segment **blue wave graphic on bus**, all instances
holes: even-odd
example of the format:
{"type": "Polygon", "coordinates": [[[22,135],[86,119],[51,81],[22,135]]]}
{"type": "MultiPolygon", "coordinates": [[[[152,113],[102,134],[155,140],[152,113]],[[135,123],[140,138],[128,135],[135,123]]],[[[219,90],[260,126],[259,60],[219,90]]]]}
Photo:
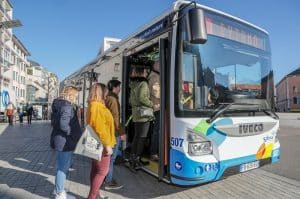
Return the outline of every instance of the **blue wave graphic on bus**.
{"type": "MultiPolygon", "coordinates": [[[[256,154],[251,155],[238,158],[230,159],[217,162],[197,162],[188,158],[184,152],[174,149],[170,149],[170,164],[171,182],[175,184],[184,185],[192,185],[201,184],[206,182],[219,180],[222,176],[225,170],[228,168],[250,162],[256,161],[256,154]]],[[[278,161],[280,157],[280,149],[276,149],[272,151],[272,164],[278,161]]]]}
{"type": "Polygon", "coordinates": [[[201,133],[205,135],[210,139],[215,142],[215,144],[219,146],[220,145],[223,143],[226,138],[226,134],[223,133],[215,128],[216,126],[225,125],[232,125],[233,123],[232,119],[230,118],[224,118],[222,119],[221,119],[212,124],[207,123],[205,120],[201,120],[196,126],[194,129],[196,132],[201,133]]]}

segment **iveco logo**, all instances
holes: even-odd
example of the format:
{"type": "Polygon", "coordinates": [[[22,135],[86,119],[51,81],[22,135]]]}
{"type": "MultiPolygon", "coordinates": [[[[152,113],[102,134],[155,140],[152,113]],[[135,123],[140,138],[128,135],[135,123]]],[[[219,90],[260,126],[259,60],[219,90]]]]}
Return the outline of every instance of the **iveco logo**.
{"type": "Polygon", "coordinates": [[[214,128],[223,133],[229,136],[236,137],[248,136],[252,135],[251,136],[264,133],[269,131],[272,130],[272,132],[276,132],[278,128],[278,122],[274,121],[275,122],[265,121],[264,122],[250,123],[238,123],[227,125],[215,125],[214,128]],[[277,128],[275,128],[276,126],[277,124],[277,128]]]}
{"type": "Polygon", "coordinates": [[[239,127],[239,134],[249,134],[261,132],[264,130],[264,126],[263,123],[250,123],[248,124],[240,124],[239,127]]]}

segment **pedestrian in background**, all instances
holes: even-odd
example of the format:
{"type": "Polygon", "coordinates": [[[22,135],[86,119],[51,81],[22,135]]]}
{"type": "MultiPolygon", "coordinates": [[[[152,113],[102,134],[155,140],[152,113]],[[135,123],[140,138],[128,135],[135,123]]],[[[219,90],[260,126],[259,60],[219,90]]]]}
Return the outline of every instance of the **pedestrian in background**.
{"type": "Polygon", "coordinates": [[[104,179],[108,172],[110,163],[110,159],[112,152],[113,154],[112,148],[115,146],[116,142],[115,134],[114,123],[113,117],[110,111],[106,108],[105,103],[105,85],[98,83],[93,84],[89,93],[88,101],[87,118],[87,124],[90,125],[97,134],[102,143],[104,147],[101,160],[100,161],[92,160],[92,163],[90,175],[90,189],[88,199],[94,199],[100,196],[99,189],[102,184],[104,179]]]}
{"type": "Polygon", "coordinates": [[[33,112],[33,106],[28,104],[28,102],[26,106],[26,111],[28,124],[32,124],[31,123],[33,112]]]}
{"type": "Polygon", "coordinates": [[[23,112],[19,106],[17,109],[17,111],[18,115],[20,124],[22,125],[23,123],[23,112]]]}
{"type": "Polygon", "coordinates": [[[77,108],[75,104],[77,100],[77,89],[73,87],[66,87],[62,94],[62,98],[58,98],[54,100],[52,104],[52,108],[51,123],[53,128],[51,136],[51,147],[56,150],[56,164],[55,187],[55,199],[70,199],[74,197],[66,193],[64,186],[66,178],[67,173],[70,167],[72,160],[73,151],[74,151],[77,143],[81,137],[82,133],[77,115],[77,108]]]}
{"type": "Polygon", "coordinates": [[[123,185],[119,184],[113,177],[114,165],[116,158],[119,153],[119,149],[121,145],[123,140],[126,140],[126,136],[123,129],[120,124],[120,106],[119,99],[118,95],[119,95],[121,89],[120,84],[121,86],[121,82],[118,80],[110,80],[107,85],[109,92],[106,98],[106,105],[112,114],[114,121],[115,130],[116,144],[114,148],[113,149],[113,153],[111,157],[109,169],[108,173],[106,177],[105,185],[105,189],[119,189],[123,187],[123,185]]]}
{"type": "Polygon", "coordinates": [[[8,119],[9,125],[13,126],[11,125],[13,125],[13,121],[15,106],[10,102],[9,102],[6,108],[6,115],[8,119]]]}
{"type": "Polygon", "coordinates": [[[48,120],[48,108],[46,107],[44,107],[43,112],[43,120],[48,120]]]}

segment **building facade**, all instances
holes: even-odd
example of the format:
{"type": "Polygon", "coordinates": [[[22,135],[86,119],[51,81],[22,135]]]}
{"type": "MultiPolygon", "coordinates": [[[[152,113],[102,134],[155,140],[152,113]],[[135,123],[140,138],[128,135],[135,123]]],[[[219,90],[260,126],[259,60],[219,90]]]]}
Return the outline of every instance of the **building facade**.
{"type": "Polygon", "coordinates": [[[26,99],[27,103],[33,105],[35,113],[35,118],[40,119],[45,118],[43,119],[49,118],[50,111],[51,105],[53,100],[58,97],[59,83],[58,77],[54,73],[50,72],[43,67],[38,63],[33,61],[29,61],[30,63],[27,69],[27,83],[26,87],[27,93],[26,99]],[[47,110],[45,116],[45,110],[47,110]]]}
{"type": "Polygon", "coordinates": [[[33,104],[38,104],[45,105],[52,102],[58,95],[59,82],[58,78],[54,73],[50,72],[43,67],[38,63],[33,61],[28,61],[30,62],[30,64],[27,69],[27,94],[28,92],[27,99],[26,99],[28,103],[33,104]]]}
{"type": "Polygon", "coordinates": [[[13,6],[9,0],[0,0],[0,114],[4,114],[7,103],[12,102],[17,107],[23,108],[27,103],[32,104],[41,104],[47,107],[58,95],[59,80],[56,75],[50,72],[36,62],[27,60],[27,57],[31,55],[26,48],[9,27],[15,27],[18,25],[6,25],[18,20],[13,20],[13,6]]]}
{"type": "MultiPolygon", "coordinates": [[[[2,112],[3,113],[7,104],[10,100],[11,90],[10,90],[12,82],[12,72],[11,67],[12,69],[13,62],[11,58],[12,42],[12,29],[2,28],[1,26],[0,31],[0,96],[0,112],[2,112]]],[[[0,0],[0,22],[3,22],[12,20],[12,6],[9,0],[0,0]]]]}
{"type": "Polygon", "coordinates": [[[12,82],[11,87],[13,87],[8,90],[12,90],[10,97],[10,101],[17,107],[21,107],[25,106],[26,102],[26,90],[27,72],[27,68],[29,64],[29,63],[26,57],[30,55],[28,51],[18,38],[14,35],[13,36],[12,40],[13,44],[13,47],[11,51],[12,66],[11,67],[12,77],[11,75],[12,82]]]}
{"type": "Polygon", "coordinates": [[[110,48],[114,45],[121,41],[121,39],[109,37],[104,37],[103,41],[102,46],[99,51],[98,54],[99,55],[101,54],[110,48]]]}
{"type": "Polygon", "coordinates": [[[300,112],[300,66],[299,68],[290,73],[283,78],[276,86],[276,105],[277,111],[284,112],[300,112]]]}

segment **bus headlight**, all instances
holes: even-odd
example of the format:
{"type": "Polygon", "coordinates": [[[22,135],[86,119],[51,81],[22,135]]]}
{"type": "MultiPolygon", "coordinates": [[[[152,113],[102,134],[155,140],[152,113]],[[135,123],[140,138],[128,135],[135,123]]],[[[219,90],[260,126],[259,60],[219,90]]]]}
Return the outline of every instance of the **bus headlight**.
{"type": "Polygon", "coordinates": [[[191,156],[198,156],[203,155],[212,154],[212,146],[210,141],[206,141],[202,142],[189,142],[189,151],[188,151],[191,156]]]}
{"type": "Polygon", "coordinates": [[[192,142],[198,142],[207,141],[205,138],[198,133],[197,134],[194,130],[190,129],[187,129],[186,134],[187,132],[187,141],[192,142]]]}

